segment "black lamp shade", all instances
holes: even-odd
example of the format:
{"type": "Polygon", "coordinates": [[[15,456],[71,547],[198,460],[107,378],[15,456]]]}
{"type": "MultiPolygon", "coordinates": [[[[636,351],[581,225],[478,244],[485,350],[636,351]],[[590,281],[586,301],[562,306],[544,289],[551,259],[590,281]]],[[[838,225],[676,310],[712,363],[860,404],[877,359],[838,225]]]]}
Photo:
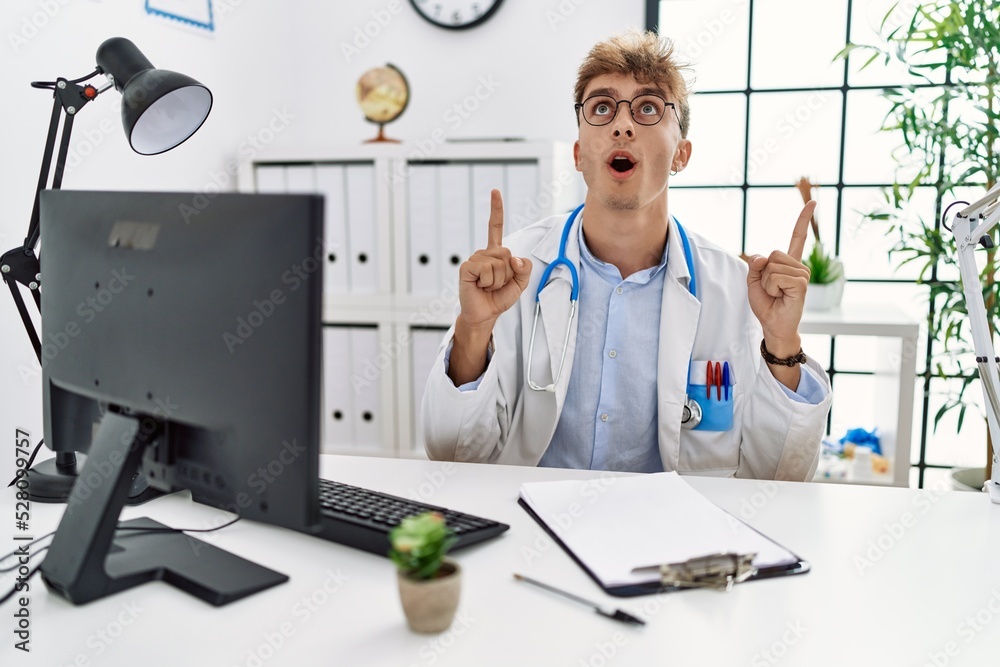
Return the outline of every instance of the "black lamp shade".
{"type": "Polygon", "coordinates": [[[188,76],[171,71],[155,69],[132,42],[124,38],[111,38],[103,43],[97,50],[97,65],[114,80],[114,87],[122,93],[122,120],[125,132],[134,151],[144,155],[158,154],[174,148],[194,134],[207,118],[212,106],[212,94],[206,87],[188,76]]]}

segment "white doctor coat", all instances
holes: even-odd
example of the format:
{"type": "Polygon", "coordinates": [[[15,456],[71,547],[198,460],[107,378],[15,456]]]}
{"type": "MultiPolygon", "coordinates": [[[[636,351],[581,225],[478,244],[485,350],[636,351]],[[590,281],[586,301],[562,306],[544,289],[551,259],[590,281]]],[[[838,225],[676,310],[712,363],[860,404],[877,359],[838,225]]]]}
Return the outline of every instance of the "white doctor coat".
{"type": "MultiPolygon", "coordinates": [[[[683,473],[788,480],[811,480],[818,462],[820,444],[832,398],[826,372],[811,359],[806,363],[826,387],[826,396],[818,406],[790,400],[769,371],[759,352],[762,330],[747,301],[746,264],[687,229],[700,298],[695,299],[688,290],[689,275],[682,244],[671,219],[668,234],[669,251],[662,298],[659,347],[657,351],[658,443],[664,470],[683,473]],[[681,427],[689,360],[729,360],[733,376],[733,428],[728,431],[686,430],[681,427]]],[[[558,423],[572,377],[577,317],[572,324],[565,366],[555,392],[539,392],[528,388],[525,368],[535,309],[535,295],[542,272],[556,258],[565,218],[554,215],[505,238],[505,245],[514,256],[529,257],[533,263],[531,279],[519,302],[498,318],[493,333],[493,353],[477,390],[460,392],[445,373],[444,354],[454,335],[454,327],[447,333],[426,386],[421,410],[426,449],[432,459],[536,466],[547,448],[558,423]]],[[[558,368],[568,319],[571,284],[568,269],[558,266],[539,300],[541,310],[532,363],[532,380],[541,385],[550,384],[558,368]]],[[[566,257],[578,268],[580,261],[578,226],[583,218],[578,215],[567,243],[566,257]]]]}

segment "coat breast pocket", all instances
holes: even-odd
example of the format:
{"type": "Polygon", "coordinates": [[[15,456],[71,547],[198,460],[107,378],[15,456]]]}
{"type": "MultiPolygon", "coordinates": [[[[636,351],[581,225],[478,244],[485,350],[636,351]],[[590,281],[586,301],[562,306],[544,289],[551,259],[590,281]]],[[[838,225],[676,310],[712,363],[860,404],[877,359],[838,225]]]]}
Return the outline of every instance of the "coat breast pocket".
{"type": "Polygon", "coordinates": [[[687,396],[698,404],[701,410],[701,421],[691,430],[700,431],[729,431],[733,428],[734,410],[735,379],[732,365],[725,361],[707,360],[692,360],[688,379],[687,396]]]}

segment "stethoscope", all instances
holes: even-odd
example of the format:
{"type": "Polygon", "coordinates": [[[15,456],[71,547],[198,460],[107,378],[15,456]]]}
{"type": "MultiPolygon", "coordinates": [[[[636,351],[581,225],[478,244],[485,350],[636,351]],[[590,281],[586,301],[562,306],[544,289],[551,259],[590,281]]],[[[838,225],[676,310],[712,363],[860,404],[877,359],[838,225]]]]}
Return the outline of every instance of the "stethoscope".
{"type": "MultiPolygon", "coordinates": [[[[566,257],[566,246],[573,223],[584,207],[583,203],[569,214],[563,228],[557,257],[545,268],[536,291],[536,305],[527,359],[527,379],[529,388],[536,391],[554,392],[564,367],[572,325],[576,315],[579,292],[579,276],[576,268],[566,257]],[[531,371],[537,326],[540,312],[540,293],[548,285],[553,270],[560,265],[564,266],[569,270],[572,286],[570,298],[570,312],[563,343],[563,348],[558,369],[552,383],[547,385],[539,385],[532,380],[531,371]]],[[[688,285],[690,294],[697,300],[697,286],[689,240],[683,228],[675,219],[675,224],[681,240],[690,279],[688,285]]],[[[702,420],[701,405],[686,395],[682,413],[681,426],[687,429],[695,429],[702,420]]],[[[688,372],[689,377],[691,361],[689,357],[688,372]]]]}

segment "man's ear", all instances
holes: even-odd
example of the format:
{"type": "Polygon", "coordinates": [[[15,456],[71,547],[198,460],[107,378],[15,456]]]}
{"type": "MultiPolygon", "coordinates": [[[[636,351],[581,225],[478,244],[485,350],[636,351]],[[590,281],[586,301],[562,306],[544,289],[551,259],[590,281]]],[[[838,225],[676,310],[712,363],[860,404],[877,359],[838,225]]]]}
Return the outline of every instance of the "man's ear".
{"type": "Polygon", "coordinates": [[[683,170],[689,162],[692,151],[692,142],[686,139],[682,139],[677,148],[671,166],[671,170],[678,172],[683,170]]]}
{"type": "Polygon", "coordinates": [[[573,152],[575,167],[577,171],[581,171],[579,153],[580,155],[580,144],[579,140],[574,141],[573,152]]]}

